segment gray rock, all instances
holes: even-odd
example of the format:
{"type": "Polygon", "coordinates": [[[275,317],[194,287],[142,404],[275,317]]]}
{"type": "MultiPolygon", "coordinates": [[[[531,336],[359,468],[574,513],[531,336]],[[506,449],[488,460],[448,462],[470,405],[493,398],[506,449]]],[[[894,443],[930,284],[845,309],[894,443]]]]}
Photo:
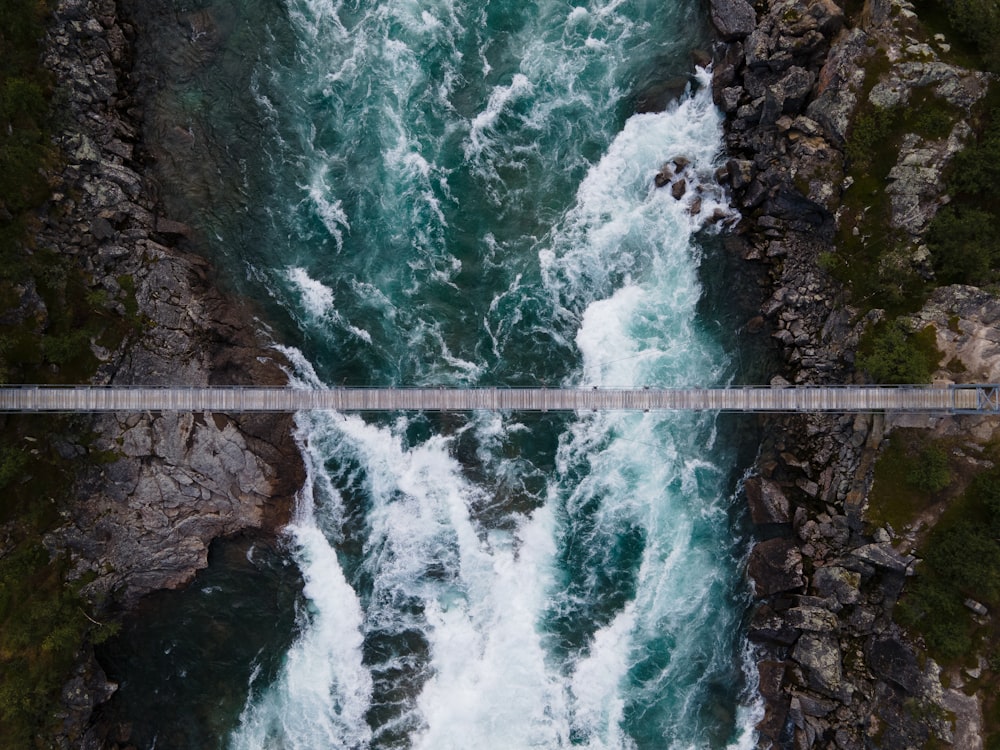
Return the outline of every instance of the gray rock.
{"type": "Polygon", "coordinates": [[[867,663],[874,674],[884,680],[892,683],[908,693],[916,692],[920,683],[921,674],[914,651],[898,637],[893,635],[873,638],[866,647],[867,663]]]}
{"type": "Polygon", "coordinates": [[[861,577],[859,573],[834,565],[817,568],[814,572],[811,580],[812,586],[818,596],[825,598],[832,598],[844,605],[851,605],[859,602],[861,577]]]}
{"type": "Polygon", "coordinates": [[[97,241],[102,241],[113,238],[116,233],[114,228],[108,220],[101,217],[96,217],[91,223],[91,233],[97,241]]]}
{"type": "Polygon", "coordinates": [[[790,609],[785,614],[785,618],[789,625],[801,630],[815,632],[832,632],[839,629],[839,621],[835,614],[821,607],[801,605],[790,609]]]}
{"type": "Polygon", "coordinates": [[[890,544],[870,544],[858,548],[850,552],[852,556],[877,567],[897,573],[905,573],[908,567],[913,561],[912,557],[900,555],[890,544]]]}
{"type": "Polygon", "coordinates": [[[758,524],[781,524],[790,522],[790,503],[778,484],[772,480],[757,476],[753,476],[744,481],[743,487],[746,495],[753,523],[758,524]]]}
{"type": "Polygon", "coordinates": [[[794,114],[799,112],[805,104],[815,82],[815,74],[799,66],[792,66],[778,82],[774,87],[780,89],[784,112],[794,114]]]}
{"type": "Polygon", "coordinates": [[[770,642],[788,646],[793,645],[799,636],[799,632],[788,623],[784,617],[765,603],[760,605],[754,612],[749,629],[748,635],[754,642],[770,642]]]}
{"type": "Polygon", "coordinates": [[[748,572],[753,582],[757,598],[761,598],[785,591],[801,588],[804,584],[802,562],[802,554],[793,540],[778,538],[760,542],[752,549],[748,565],[748,572]]]}
{"type": "Polygon", "coordinates": [[[732,187],[737,190],[741,190],[751,184],[754,174],[753,162],[749,160],[732,159],[727,162],[727,169],[729,173],[732,187]]]}
{"type": "Polygon", "coordinates": [[[785,725],[791,700],[784,690],[786,662],[767,660],[762,660],[758,665],[760,693],[764,700],[764,716],[757,725],[756,729],[762,736],[776,740],[780,737],[785,725]]]}
{"type": "Polygon", "coordinates": [[[868,36],[858,29],[852,29],[836,42],[819,74],[817,86],[817,97],[807,106],[806,113],[809,118],[822,126],[828,139],[841,148],[846,142],[847,131],[865,79],[864,63],[873,53],[867,44],[868,36]]]}
{"type": "Polygon", "coordinates": [[[752,6],[745,0],[711,0],[710,5],[711,18],[721,37],[726,41],[734,41],[744,38],[754,30],[757,21],[756,14],[752,6]]]}
{"type": "Polygon", "coordinates": [[[734,113],[738,108],[740,99],[744,90],[737,86],[728,87],[722,88],[718,103],[721,109],[727,113],[734,113]]]}
{"type": "Polygon", "coordinates": [[[825,717],[837,709],[840,704],[835,701],[815,695],[800,692],[795,695],[799,702],[800,710],[806,715],[821,718],[825,717]]]}
{"type": "Polygon", "coordinates": [[[838,642],[831,635],[806,633],[796,643],[792,657],[804,670],[810,687],[832,697],[839,697],[843,688],[842,658],[838,642]]]}

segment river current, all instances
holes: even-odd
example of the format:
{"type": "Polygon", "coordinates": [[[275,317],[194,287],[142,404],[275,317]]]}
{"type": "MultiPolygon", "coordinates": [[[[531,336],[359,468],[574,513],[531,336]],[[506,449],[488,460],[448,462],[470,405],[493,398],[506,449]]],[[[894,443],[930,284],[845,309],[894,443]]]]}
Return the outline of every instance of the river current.
{"type": "MultiPolygon", "coordinates": [[[[134,10],[162,87],[146,112],[168,206],[194,226],[224,285],[259,300],[302,388],[348,385],[672,386],[725,384],[741,376],[719,300],[704,299],[714,216],[729,212],[712,176],[720,161],[721,117],[711,102],[707,72],[691,73],[690,50],[707,44],[705,13],[698,0],[593,0],[586,2],[495,0],[146,0],[134,10]],[[653,184],[662,165],[678,156],[688,160],[684,200],[653,184]]],[[[251,543],[225,547],[193,587],[129,627],[103,658],[122,687],[113,709],[143,747],[296,748],[750,748],[757,714],[751,657],[741,629],[747,598],[741,566],[747,543],[734,493],[740,458],[732,431],[714,414],[308,414],[296,418],[309,476],[281,550],[251,543]]]]}

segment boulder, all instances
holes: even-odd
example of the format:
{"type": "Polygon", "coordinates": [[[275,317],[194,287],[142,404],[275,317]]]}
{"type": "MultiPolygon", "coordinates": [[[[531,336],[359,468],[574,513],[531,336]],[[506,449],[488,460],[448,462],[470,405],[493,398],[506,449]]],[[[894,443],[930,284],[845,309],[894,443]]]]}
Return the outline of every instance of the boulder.
{"type": "Polygon", "coordinates": [[[899,638],[893,635],[889,635],[871,639],[865,649],[868,666],[877,677],[893,684],[911,694],[916,692],[920,683],[921,673],[914,652],[899,638]]]}
{"type": "Polygon", "coordinates": [[[745,0],[711,0],[710,7],[711,18],[721,37],[726,41],[735,41],[746,37],[754,30],[757,21],[755,9],[745,0]]]}
{"type": "Polygon", "coordinates": [[[858,29],[853,29],[838,40],[820,71],[816,85],[816,97],[808,106],[806,112],[809,118],[822,126],[827,137],[835,144],[842,147],[846,142],[847,131],[854,111],[857,105],[865,78],[864,62],[873,54],[867,44],[868,36],[858,29]]]}
{"type": "Polygon", "coordinates": [[[751,640],[759,643],[768,642],[789,646],[795,642],[799,635],[799,631],[789,625],[783,616],[777,612],[769,605],[765,603],[760,605],[753,614],[748,633],[751,640]]]}
{"type": "Polygon", "coordinates": [[[798,589],[804,586],[802,560],[802,554],[793,540],[780,538],[759,542],[751,551],[748,567],[748,573],[753,580],[756,596],[762,598],[778,593],[798,589]]]}
{"type": "Polygon", "coordinates": [[[783,102],[783,111],[792,114],[796,114],[803,108],[817,77],[811,72],[799,66],[792,66],[774,86],[781,91],[781,98],[783,102]]]}
{"type": "Polygon", "coordinates": [[[842,28],[845,18],[843,9],[833,0],[780,0],[772,5],[772,14],[782,20],[781,31],[788,36],[801,37],[815,31],[827,36],[835,34],[842,28]]]}
{"type": "Polygon", "coordinates": [[[764,714],[756,727],[760,734],[777,741],[786,723],[790,701],[790,697],[784,690],[786,663],[772,660],[763,660],[758,663],[759,687],[760,693],[764,700],[764,714]]]}
{"type": "Polygon", "coordinates": [[[860,597],[860,589],[861,578],[860,574],[837,565],[831,565],[818,568],[813,574],[811,582],[817,596],[827,599],[833,598],[842,605],[849,605],[857,603],[860,597]]]}
{"type": "Polygon", "coordinates": [[[764,478],[758,475],[746,479],[743,485],[753,523],[760,525],[789,523],[791,519],[789,501],[777,483],[772,480],[764,478]]]}
{"type": "Polygon", "coordinates": [[[851,551],[851,555],[876,567],[885,569],[900,574],[905,573],[908,567],[913,561],[912,557],[900,555],[890,544],[868,544],[851,551]]]}
{"type": "Polygon", "coordinates": [[[832,632],[838,630],[839,626],[838,620],[834,613],[820,607],[801,605],[790,609],[785,614],[785,618],[788,624],[798,629],[813,632],[832,632]]]}
{"type": "Polygon", "coordinates": [[[793,652],[793,658],[804,670],[809,687],[832,697],[839,697],[843,688],[842,658],[838,642],[835,638],[827,634],[804,633],[799,639],[793,652]]]}
{"type": "Polygon", "coordinates": [[[752,161],[743,159],[732,159],[727,162],[726,166],[731,184],[734,189],[739,190],[747,187],[752,182],[754,175],[754,167],[752,161]]]}

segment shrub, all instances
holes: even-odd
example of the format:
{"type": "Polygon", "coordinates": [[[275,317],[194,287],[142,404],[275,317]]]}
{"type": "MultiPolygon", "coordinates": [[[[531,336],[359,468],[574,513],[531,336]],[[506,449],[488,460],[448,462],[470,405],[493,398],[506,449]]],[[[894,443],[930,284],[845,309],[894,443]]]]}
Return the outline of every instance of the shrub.
{"type": "Polygon", "coordinates": [[[951,22],[957,31],[976,46],[987,67],[994,71],[1000,70],[1000,8],[994,0],[947,0],[946,4],[951,22]]]}
{"type": "Polygon", "coordinates": [[[918,489],[927,492],[937,492],[950,485],[951,477],[947,453],[941,448],[937,446],[929,446],[920,452],[917,460],[911,467],[907,475],[907,481],[918,489]]]}
{"type": "Polygon", "coordinates": [[[949,206],[940,211],[931,224],[927,239],[937,279],[943,283],[986,283],[990,278],[994,260],[1000,254],[1000,248],[997,244],[995,231],[996,219],[992,214],[977,208],[960,208],[949,206]]]}
{"type": "Polygon", "coordinates": [[[917,384],[929,382],[932,369],[936,367],[941,353],[934,354],[919,340],[919,336],[912,335],[903,323],[897,319],[877,330],[868,339],[862,349],[866,352],[858,357],[857,364],[859,368],[867,372],[875,382],[885,384],[917,384]]]}
{"type": "Polygon", "coordinates": [[[924,573],[908,586],[908,591],[897,607],[896,616],[900,622],[921,632],[930,651],[938,657],[947,660],[960,658],[968,653],[972,646],[968,613],[963,606],[961,596],[931,573],[924,573]]]}
{"type": "Polygon", "coordinates": [[[846,147],[846,153],[855,168],[865,169],[871,167],[878,152],[886,146],[885,142],[892,131],[899,112],[896,108],[890,109],[875,107],[859,114],[853,123],[846,147]]]}
{"type": "Polygon", "coordinates": [[[934,570],[937,576],[954,588],[978,599],[991,603],[1000,602],[1000,547],[992,536],[992,528],[976,522],[973,518],[965,517],[954,523],[940,524],[932,533],[925,555],[925,560],[934,570]]]}

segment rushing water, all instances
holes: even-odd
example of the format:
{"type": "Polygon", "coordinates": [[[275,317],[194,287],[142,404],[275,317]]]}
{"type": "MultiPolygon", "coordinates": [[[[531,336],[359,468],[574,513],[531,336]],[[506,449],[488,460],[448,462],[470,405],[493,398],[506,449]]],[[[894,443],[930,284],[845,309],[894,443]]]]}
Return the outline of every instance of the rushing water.
{"type": "MultiPolygon", "coordinates": [[[[136,9],[161,59],[164,87],[149,109],[169,205],[198,228],[224,283],[265,300],[300,385],[704,385],[728,382],[737,368],[709,317],[699,313],[701,249],[695,235],[724,200],[714,186],[721,129],[703,74],[663,112],[632,113],[662,94],[660,82],[688,69],[688,50],[704,41],[701,4],[693,0],[596,0],[576,6],[555,0],[345,0],[156,0],[136,9]],[[687,198],[700,195],[700,214],[653,183],[663,163],[679,155],[688,159],[687,198]]],[[[285,629],[291,643],[274,668],[232,670],[248,694],[241,710],[214,742],[225,748],[627,748],[750,747],[756,713],[744,673],[742,552],[732,494],[736,452],[713,414],[399,414],[377,417],[313,412],[299,416],[297,429],[310,474],[288,534],[288,552],[304,579],[294,630],[264,610],[257,627],[285,629]]],[[[147,716],[135,737],[161,749],[178,741],[147,716]]]]}

